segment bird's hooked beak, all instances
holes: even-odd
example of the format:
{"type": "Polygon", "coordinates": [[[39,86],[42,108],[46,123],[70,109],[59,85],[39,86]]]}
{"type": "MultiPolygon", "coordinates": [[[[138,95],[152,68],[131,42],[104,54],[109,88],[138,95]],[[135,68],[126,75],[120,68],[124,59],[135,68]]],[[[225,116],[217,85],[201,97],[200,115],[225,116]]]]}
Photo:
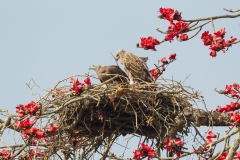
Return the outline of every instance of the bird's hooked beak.
{"type": "Polygon", "coordinates": [[[89,66],[89,70],[93,70],[94,69],[92,65],[90,68],[89,66]]]}
{"type": "Polygon", "coordinates": [[[119,57],[114,57],[115,61],[118,61],[119,57]]]}

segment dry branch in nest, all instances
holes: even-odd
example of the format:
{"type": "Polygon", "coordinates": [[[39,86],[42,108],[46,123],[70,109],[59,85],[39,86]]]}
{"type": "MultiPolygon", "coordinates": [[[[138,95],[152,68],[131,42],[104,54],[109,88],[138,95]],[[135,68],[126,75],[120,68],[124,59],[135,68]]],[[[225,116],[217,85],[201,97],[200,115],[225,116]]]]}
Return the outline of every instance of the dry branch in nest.
{"type": "MultiPolygon", "coordinates": [[[[169,134],[167,129],[175,126],[175,118],[182,110],[186,106],[191,106],[184,95],[181,91],[169,91],[172,89],[161,87],[157,88],[156,91],[150,91],[146,89],[142,89],[128,85],[106,85],[106,89],[101,86],[103,85],[93,85],[84,89],[80,95],[64,94],[56,96],[51,102],[53,105],[58,104],[66,104],[60,112],[58,112],[56,116],[60,118],[58,121],[58,126],[67,126],[67,129],[74,130],[78,130],[84,136],[88,135],[93,136],[104,134],[111,134],[115,132],[123,134],[137,133],[138,134],[149,137],[154,138],[158,136],[162,137],[166,134],[169,134]]],[[[150,85],[143,84],[140,88],[146,88],[150,85]]]]}
{"type": "MultiPolygon", "coordinates": [[[[170,137],[175,137],[179,134],[187,134],[189,125],[182,115],[184,108],[193,108],[189,101],[198,98],[198,94],[192,93],[192,89],[188,87],[185,87],[180,83],[161,79],[162,83],[144,83],[132,85],[126,84],[95,84],[83,87],[78,95],[71,90],[71,86],[65,86],[53,89],[41,99],[38,101],[41,105],[41,117],[46,117],[54,120],[54,124],[58,126],[58,141],[53,142],[55,148],[62,149],[63,153],[70,149],[63,148],[63,141],[59,141],[64,139],[64,143],[70,145],[74,150],[86,147],[85,148],[86,152],[96,151],[101,145],[108,144],[105,139],[112,139],[112,140],[122,135],[124,136],[128,134],[138,135],[157,140],[160,144],[170,137]]],[[[106,151],[108,152],[111,146],[106,151]]]]}
{"type": "MultiPolygon", "coordinates": [[[[18,115],[13,115],[9,114],[5,111],[8,116],[6,121],[0,121],[1,136],[6,127],[12,129],[18,132],[22,133],[23,143],[10,146],[6,145],[0,148],[8,147],[12,157],[17,157],[21,160],[25,160],[29,156],[35,156],[25,149],[32,147],[36,149],[41,149],[42,159],[63,159],[59,157],[66,159],[88,159],[96,153],[102,154],[102,159],[111,158],[121,160],[125,159],[110,153],[114,143],[124,149],[123,156],[129,142],[133,137],[139,139],[139,142],[152,142],[151,146],[156,150],[156,157],[160,157],[160,149],[163,149],[164,143],[170,138],[177,138],[187,136],[190,131],[189,127],[193,125],[197,135],[204,139],[197,129],[197,126],[230,126],[230,117],[228,113],[213,112],[209,112],[202,109],[193,108],[192,103],[197,104],[198,101],[202,101],[202,96],[200,95],[191,88],[173,80],[159,79],[158,82],[148,83],[138,83],[134,85],[130,85],[127,83],[108,83],[119,75],[111,75],[112,79],[100,84],[85,85],[76,79],[69,77],[60,81],[40,99],[27,105],[18,105],[23,107],[22,111],[18,108],[18,115]],[[129,139],[126,144],[118,144],[117,139],[121,136],[126,136],[125,139],[129,139]],[[72,85],[66,85],[66,83],[70,78],[72,85]],[[31,108],[30,113],[27,107],[34,107],[38,106],[38,109],[31,108]]],[[[83,81],[87,84],[91,81],[83,81]]],[[[83,77],[86,75],[75,75],[83,77]]],[[[32,89],[29,84],[29,88],[32,89]]]]}

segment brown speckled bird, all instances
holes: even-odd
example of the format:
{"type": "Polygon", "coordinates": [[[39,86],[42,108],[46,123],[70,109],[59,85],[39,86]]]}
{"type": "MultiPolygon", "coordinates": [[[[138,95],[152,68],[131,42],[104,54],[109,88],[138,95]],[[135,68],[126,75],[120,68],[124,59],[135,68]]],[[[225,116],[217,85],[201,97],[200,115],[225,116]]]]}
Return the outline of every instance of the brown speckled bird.
{"type": "Polygon", "coordinates": [[[136,82],[153,82],[153,79],[150,73],[149,72],[146,62],[141,58],[129,52],[127,52],[123,50],[119,50],[116,54],[116,59],[118,60],[119,58],[122,65],[123,65],[126,72],[130,80],[130,84],[132,84],[136,82]]]}

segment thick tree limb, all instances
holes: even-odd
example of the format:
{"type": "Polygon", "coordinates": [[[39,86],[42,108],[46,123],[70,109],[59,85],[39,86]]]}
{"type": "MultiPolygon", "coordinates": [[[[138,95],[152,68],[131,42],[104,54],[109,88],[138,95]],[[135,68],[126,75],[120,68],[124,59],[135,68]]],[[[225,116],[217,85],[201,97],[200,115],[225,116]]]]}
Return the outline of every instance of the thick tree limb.
{"type": "MultiPolygon", "coordinates": [[[[230,115],[227,113],[213,112],[209,112],[202,109],[198,109],[187,107],[188,108],[184,108],[183,115],[182,114],[183,118],[185,115],[187,121],[189,122],[193,122],[196,126],[200,127],[201,126],[210,126],[208,125],[215,126],[230,126],[231,122],[230,119],[230,115]]],[[[181,119],[183,120],[185,119],[181,119]]]]}

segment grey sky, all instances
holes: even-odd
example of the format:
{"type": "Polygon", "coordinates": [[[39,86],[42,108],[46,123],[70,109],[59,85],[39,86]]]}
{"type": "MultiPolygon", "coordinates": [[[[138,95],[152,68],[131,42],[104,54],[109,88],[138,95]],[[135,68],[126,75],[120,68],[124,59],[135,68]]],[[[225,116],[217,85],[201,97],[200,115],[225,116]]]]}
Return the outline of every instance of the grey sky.
{"type": "MultiPolygon", "coordinates": [[[[157,51],[146,51],[135,47],[141,37],[152,36],[162,41],[164,36],[156,31],[158,27],[163,30],[167,30],[168,22],[157,18],[159,14],[158,9],[161,7],[172,7],[182,12],[183,19],[188,19],[212,16],[223,14],[229,14],[222,8],[233,9],[239,9],[240,1],[209,1],[205,0],[201,1],[138,1],[134,0],[128,1],[112,1],[108,0],[94,1],[72,0],[68,1],[58,0],[45,1],[15,0],[10,1],[2,0],[0,4],[0,71],[1,75],[0,84],[0,108],[7,109],[14,114],[16,104],[25,104],[33,100],[31,93],[25,84],[32,78],[34,79],[37,84],[43,88],[51,88],[59,80],[71,75],[89,73],[88,68],[93,64],[107,65],[116,64],[109,52],[115,54],[117,50],[122,49],[129,51],[139,56],[149,56],[148,64],[150,69],[161,58],[177,52],[177,61],[168,67],[162,77],[178,80],[184,80],[187,75],[191,74],[185,84],[193,87],[197,90],[200,90],[204,97],[209,110],[216,108],[219,105],[224,105],[232,101],[214,92],[214,88],[223,89],[226,84],[236,83],[240,83],[239,69],[240,52],[240,44],[235,45],[229,49],[226,53],[219,52],[217,57],[213,58],[209,56],[210,50],[201,42],[200,35],[189,41],[181,43],[175,40],[171,43],[167,42],[157,46],[157,51]]],[[[235,19],[222,19],[215,21],[215,26],[216,30],[225,27],[227,40],[231,35],[240,39],[240,23],[239,18],[235,19]]],[[[210,24],[201,31],[209,30],[213,32],[210,24]]],[[[92,83],[100,83],[96,79],[92,83]]],[[[40,90],[38,93],[44,94],[40,90]]]]}

